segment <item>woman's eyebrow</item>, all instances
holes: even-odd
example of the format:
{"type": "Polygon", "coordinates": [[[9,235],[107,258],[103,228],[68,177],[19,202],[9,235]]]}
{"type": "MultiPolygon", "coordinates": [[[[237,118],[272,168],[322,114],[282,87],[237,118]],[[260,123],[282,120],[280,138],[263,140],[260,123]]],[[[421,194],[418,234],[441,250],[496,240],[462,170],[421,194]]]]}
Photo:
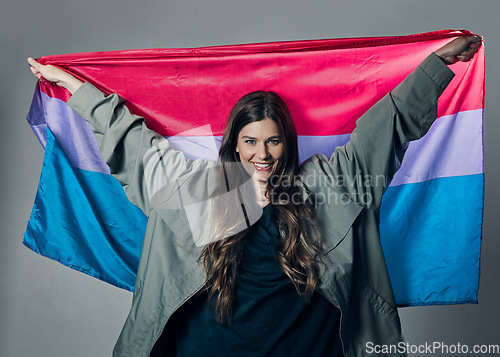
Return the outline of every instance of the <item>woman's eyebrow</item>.
{"type": "MultiPolygon", "coordinates": [[[[279,135],[276,135],[269,137],[265,140],[275,139],[275,138],[279,139],[282,137],[279,135]]],[[[255,137],[247,136],[249,135],[244,135],[240,138],[244,138],[256,140],[256,138],[255,137]]]]}

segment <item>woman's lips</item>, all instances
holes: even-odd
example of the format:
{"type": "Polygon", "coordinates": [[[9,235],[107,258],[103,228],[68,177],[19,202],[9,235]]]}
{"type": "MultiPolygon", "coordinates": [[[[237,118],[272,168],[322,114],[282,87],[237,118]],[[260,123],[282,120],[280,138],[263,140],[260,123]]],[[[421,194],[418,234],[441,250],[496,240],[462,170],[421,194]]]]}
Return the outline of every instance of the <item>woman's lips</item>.
{"type": "Polygon", "coordinates": [[[273,162],[269,163],[259,163],[251,162],[257,171],[266,171],[270,170],[273,165],[273,162]]]}

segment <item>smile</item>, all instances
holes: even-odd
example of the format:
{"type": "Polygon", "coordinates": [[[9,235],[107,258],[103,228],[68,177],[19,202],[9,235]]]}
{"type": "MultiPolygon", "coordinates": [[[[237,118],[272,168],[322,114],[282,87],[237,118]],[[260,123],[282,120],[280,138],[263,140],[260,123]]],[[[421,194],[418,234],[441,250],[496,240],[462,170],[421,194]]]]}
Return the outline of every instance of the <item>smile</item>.
{"type": "Polygon", "coordinates": [[[273,163],[261,163],[251,162],[254,166],[257,171],[266,171],[268,170],[272,167],[273,163]]]}

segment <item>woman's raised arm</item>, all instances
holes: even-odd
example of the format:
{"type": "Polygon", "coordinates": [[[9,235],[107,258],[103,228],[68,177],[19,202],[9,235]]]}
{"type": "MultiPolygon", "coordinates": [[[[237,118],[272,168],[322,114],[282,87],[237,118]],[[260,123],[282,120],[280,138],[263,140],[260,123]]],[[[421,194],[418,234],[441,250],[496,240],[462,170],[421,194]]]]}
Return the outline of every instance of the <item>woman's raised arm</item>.
{"type": "Polygon", "coordinates": [[[346,195],[361,206],[377,210],[381,203],[382,196],[399,167],[408,143],[424,136],[437,117],[437,105],[438,99],[453,77],[453,72],[446,66],[459,61],[467,62],[471,60],[480,47],[482,39],[480,36],[463,36],[452,41],[430,55],[400,84],[365,113],[356,123],[356,129],[352,132],[350,140],[347,144],[336,149],[331,158],[320,156],[313,156],[304,168],[314,170],[308,174],[319,173],[324,181],[342,195],[346,195]]]}
{"type": "MultiPolygon", "coordinates": [[[[89,123],[99,143],[101,156],[110,168],[110,172],[122,185],[130,201],[140,208],[148,216],[156,202],[164,204],[183,183],[196,172],[205,176],[212,172],[213,162],[206,160],[187,160],[182,152],[174,150],[164,137],[147,128],[145,121],[142,117],[132,114],[118,95],[112,94],[107,96],[88,82],[84,83],[65,71],[50,65],[42,65],[30,57],[31,72],[39,79],[49,81],[69,90],[72,95],[67,104],[89,123]]],[[[206,176],[205,182],[200,182],[200,186],[208,185],[206,176]]]]}

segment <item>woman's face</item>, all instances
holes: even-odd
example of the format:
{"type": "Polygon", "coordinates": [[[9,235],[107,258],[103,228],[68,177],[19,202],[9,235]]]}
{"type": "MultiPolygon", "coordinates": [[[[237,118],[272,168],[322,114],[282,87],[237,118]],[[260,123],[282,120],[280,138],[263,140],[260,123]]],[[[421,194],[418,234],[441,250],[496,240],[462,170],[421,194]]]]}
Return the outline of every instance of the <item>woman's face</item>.
{"type": "Polygon", "coordinates": [[[238,135],[236,150],[245,169],[253,178],[260,182],[266,182],[275,171],[279,161],[283,155],[283,143],[278,128],[272,119],[266,118],[265,119],[248,124],[244,126],[238,135]]]}

